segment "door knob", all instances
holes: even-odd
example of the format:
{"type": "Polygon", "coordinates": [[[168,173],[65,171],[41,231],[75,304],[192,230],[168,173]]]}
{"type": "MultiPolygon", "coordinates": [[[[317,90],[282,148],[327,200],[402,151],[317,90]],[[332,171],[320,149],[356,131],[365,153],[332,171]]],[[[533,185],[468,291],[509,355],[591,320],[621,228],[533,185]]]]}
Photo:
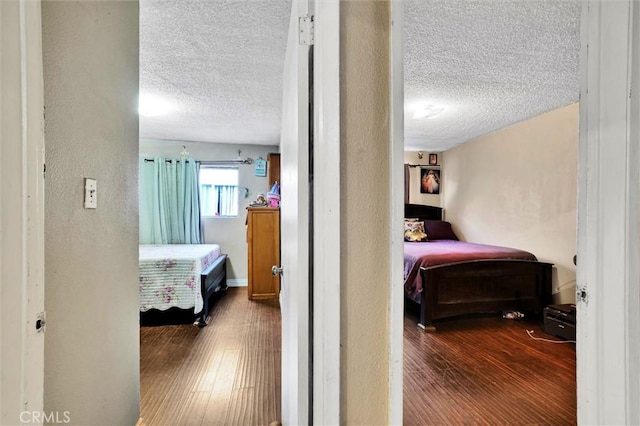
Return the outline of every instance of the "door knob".
{"type": "Polygon", "coordinates": [[[283,273],[283,269],[284,268],[273,265],[272,268],[271,273],[272,271],[272,276],[276,276],[284,274],[283,273]]]}

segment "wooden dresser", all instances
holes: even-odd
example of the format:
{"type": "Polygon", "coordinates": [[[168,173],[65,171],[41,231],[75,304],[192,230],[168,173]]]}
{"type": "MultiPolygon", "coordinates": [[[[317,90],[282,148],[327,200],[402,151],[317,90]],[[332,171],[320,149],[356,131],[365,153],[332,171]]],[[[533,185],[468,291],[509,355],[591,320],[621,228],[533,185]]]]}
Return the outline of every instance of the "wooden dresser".
{"type": "Polygon", "coordinates": [[[280,266],[280,213],[279,208],[255,207],[249,207],[247,214],[248,271],[248,299],[267,299],[279,297],[280,281],[280,276],[272,276],[272,266],[280,266]]]}

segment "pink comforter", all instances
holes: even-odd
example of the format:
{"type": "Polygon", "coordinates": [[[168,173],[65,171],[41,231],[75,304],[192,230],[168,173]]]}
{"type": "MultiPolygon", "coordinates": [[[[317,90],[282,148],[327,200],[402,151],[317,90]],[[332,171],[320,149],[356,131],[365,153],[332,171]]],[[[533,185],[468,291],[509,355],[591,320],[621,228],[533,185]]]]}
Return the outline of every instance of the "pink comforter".
{"type": "Polygon", "coordinates": [[[414,300],[419,300],[419,295],[422,291],[422,284],[419,271],[421,266],[426,268],[441,265],[475,260],[500,259],[537,260],[533,254],[517,249],[449,240],[439,240],[427,242],[404,242],[404,257],[405,267],[404,271],[405,289],[410,297],[414,300]]]}

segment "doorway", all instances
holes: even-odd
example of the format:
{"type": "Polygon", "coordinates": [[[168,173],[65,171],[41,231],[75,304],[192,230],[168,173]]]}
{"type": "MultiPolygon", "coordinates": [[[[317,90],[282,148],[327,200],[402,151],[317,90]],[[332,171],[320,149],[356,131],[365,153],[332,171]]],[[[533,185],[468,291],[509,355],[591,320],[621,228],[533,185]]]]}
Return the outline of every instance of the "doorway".
{"type": "MultiPolygon", "coordinates": [[[[579,3],[565,3],[559,7],[539,8],[533,3],[526,5],[486,3],[449,8],[437,3],[409,3],[405,5],[405,131],[405,163],[409,163],[410,180],[409,203],[444,207],[444,224],[452,224],[452,233],[443,232],[433,223],[424,223],[428,242],[419,263],[437,267],[435,250],[441,246],[455,252],[456,244],[444,244],[449,239],[458,239],[474,249],[474,260],[488,257],[493,249],[485,245],[514,248],[521,251],[501,257],[530,258],[553,264],[551,280],[544,284],[556,303],[575,303],[575,269],[572,258],[576,251],[576,232],[579,69],[580,7],[579,3]],[[420,184],[421,175],[439,177],[437,191],[420,184]],[[554,78],[553,95],[544,95],[545,82],[554,78]],[[469,25],[469,32],[456,32],[454,22],[469,25]],[[541,35],[563,40],[551,47],[541,35]],[[438,51],[448,52],[429,61],[419,61],[438,51]],[[553,183],[553,190],[544,183],[544,178],[553,183]],[[498,101],[493,96],[496,90],[502,92],[498,101]],[[545,68],[537,68],[537,63],[545,63],[545,68]],[[486,112],[487,117],[474,122],[486,112]]],[[[491,329],[497,346],[485,353],[498,360],[502,348],[521,347],[522,359],[496,361],[496,365],[514,366],[502,383],[496,375],[505,369],[495,368],[496,378],[487,383],[487,394],[511,396],[514,401],[521,397],[520,387],[509,387],[515,383],[528,383],[530,410],[526,418],[543,422],[547,411],[540,408],[535,418],[535,408],[547,405],[536,401],[535,394],[545,398],[552,388],[560,409],[550,410],[563,413],[565,407],[572,407],[573,417],[565,418],[564,422],[575,423],[575,357],[559,346],[531,339],[526,331],[535,330],[531,337],[554,338],[545,334],[531,311],[530,320],[504,320],[491,324],[479,320],[473,328],[474,319],[442,320],[437,332],[417,339],[412,330],[407,330],[405,378],[416,380],[428,368],[434,368],[433,373],[446,371],[452,381],[474,376],[477,366],[460,371],[468,357],[458,358],[445,347],[441,354],[426,349],[440,345],[444,334],[456,335],[455,326],[463,327],[469,334],[491,329]],[[564,377],[566,367],[573,370],[561,387],[546,383],[527,370],[527,366],[547,362],[523,357],[530,345],[559,354],[557,377],[564,377]],[[410,363],[421,351],[430,353],[439,365],[410,363]],[[518,339],[501,337],[501,325],[512,328],[518,339]]],[[[482,399],[486,395],[478,392],[475,399],[485,401],[478,406],[490,407],[489,412],[473,414],[473,408],[457,410],[468,414],[469,418],[457,418],[461,422],[472,422],[495,413],[506,422],[509,413],[499,413],[498,406],[482,399]]],[[[468,313],[474,310],[463,306],[480,303],[471,289],[446,306],[451,312],[468,313]]],[[[510,303],[511,291],[507,286],[499,295],[504,304],[494,304],[499,310],[524,309],[524,302],[510,303]]],[[[539,315],[550,301],[542,292],[536,306],[539,315]]],[[[425,285],[412,272],[408,276],[408,286],[425,285]]],[[[483,358],[482,345],[475,344],[474,358],[483,358]]],[[[411,410],[405,409],[405,421],[419,421],[409,416],[411,410]]],[[[406,387],[405,407],[413,392],[406,387]]],[[[460,385],[461,396],[473,385],[460,385]]],[[[492,296],[487,288],[482,297],[490,301],[492,296]]],[[[456,389],[443,379],[443,389],[456,389]]],[[[421,310],[408,300],[408,309],[421,310]]],[[[480,277],[484,272],[476,268],[474,277],[480,277]]],[[[447,289],[452,289],[455,283],[448,281],[447,289]]],[[[447,297],[444,293],[427,297],[447,297]]],[[[480,364],[494,365],[487,359],[480,364]]]]}
{"type": "MultiPolygon", "coordinates": [[[[286,57],[278,58],[278,66],[284,61],[284,74],[280,68],[277,77],[284,82],[283,90],[278,91],[276,100],[268,100],[254,94],[253,103],[265,108],[273,103],[283,106],[283,119],[276,132],[276,139],[281,155],[281,186],[280,225],[282,265],[273,265],[282,269],[280,302],[282,317],[282,363],[287,367],[279,369],[282,373],[282,421],[289,423],[307,423],[310,415],[310,404],[307,389],[309,385],[310,335],[304,332],[309,330],[309,288],[305,285],[308,281],[309,243],[308,219],[310,206],[309,199],[309,147],[305,140],[309,136],[310,114],[308,110],[310,103],[306,98],[309,94],[308,57],[309,43],[298,43],[298,32],[299,18],[308,16],[312,12],[306,1],[282,2],[280,8],[287,7],[288,34],[284,32],[283,40],[276,40],[258,49],[253,44],[264,43],[265,31],[269,30],[269,20],[275,19],[273,5],[231,2],[227,5],[232,9],[240,8],[247,17],[224,30],[240,39],[256,37],[233,48],[219,43],[215,47],[232,55],[234,49],[252,49],[257,50],[239,72],[261,74],[264,79],[272,78],[272,74],[263,69],[273,60],[268,51],[287,46],[286,57]],[[262,30],[244,27],[244,22],[253,20],[260,15],[262,30]],[[252,67],[246,66],[252,64],[253,57],[258,62],[252,67]]],[[[222,220],[214,217],[205,226],[205,238],[220,238],[229,234],[230,223],[223,225],[207,235],[210,222],[222,220]]],[[[237,92],[240,99],[253,86],[267,86],[267,80],[250,79],[249,87],[237,92]]],[[[238,232],[236,236],[227,239],[221,246],[233,247],[245,238],[243,232],[238,232]]],[[[259,191],[240,176],[240,186],[246,186],[246,191],[255,197],[259,191]]],[[[241,271],[245,266],[238,256],[231,254],[233,269],[241,271]]],[[[206,148],[187,143],[186,150],[196,154],[205,152],[206,148]]],[[[237,133],[242,134],[244,127],[254,125],[250,119],[245,126],[240,126],[237,133]]],[[[207,15],[207,8],[216,5],[204,5],[200,15],[207,15]]],[[[252,117],[259,125],[260,108],[256,108],[257,117],[252,117]]],[[[224,92],[225,86],[218,80],[217,89],[224,92]]],[[[233,13],[226,11],[222,14],[231,20],[233,13]]],[[[244,154],[254,151],[260,147],[247,148],[244,154]]],[[[246,168],[253,178],[253,167],[240,166],[246,168]]],[[[223,63],[226,58],[220,55],[216,60],[223,63]]],[[[229,104],[233,104],[233,99],[227,99],[229,104]]],[[[239,218],[244,223],[244,215],[239,218]]],[[[246,205],[249,200],[243,200],[246,205]]]]}
{"type": "MultiPolygon", "coordinates": [[[[582,20],[581,37],[582,41],[581,54],[582,61],[581,66],[582,71],[580,76],[582,89],[581,98],[583,102],[580,106],[580,130],[579,161],[581,165],[579,177],[580,195],[578,209],[578,248],[579,258],[581,253],[589,247],[593,249],[602,246],[596,245],[590,246],[584,243],[596,238],[595,234],[586,233],[587,229],[595,232],[598,222],[602,225],[593,209],[587,211],[583,209],[590,202],[597,203],[601,201],[596,190],[586,191],[590,181],[593,186],[597,174],[595,164],[608,169],[611,163],[607,166],[601,163],[601,159],[596,155],[593,147],[599,143],[587,135],[594,130],[586,125],[586,118],[585,111],[592,106],[597,109],[596,104],[584,105],[588,86],[592,102],[595,102],[593,93],[600,93],[596,90],[608,84],[597,74],[590,74],[585,71],[589,65],[591,71],[604,64],[599,62],[597,53],[602,47],[605,40],[630,46],[639,43],[633,36],[634,32],[628,32],[629,28],[635,28],[638,22],[637,10],[631,7],[631,3],[619,4],[615,7],[599,2],[593,2],[589,4],[581,4],[582,10],[582,20]],[[617,16],[625,22],[619,32],[615,32],[602,31],[616,19],[612,16],[617,16]],[[582,167],[588,157],[593,167],[582,167]],[[588,228],[589,219],[592,227],[588,228]],[[591,75],[591,83],[587,76],[591,75]],[[591,153],[590,157],[587,152],[591,153]]],[[[580,296],[593,295],[594,285],[598,296],[605,299],[609,298],[609,302],[594,303],[581,297],[578,300],[578,343],[577,358],[578,368],[577,372],[578,382],[578,419],[589,422],[584,419],[591,418],[590,422],[603,422],[605,418],[617,418],[616,422],[624,422],[623,418],[635,418],[636,412],[633,404],[627,404],[628,399],[622,398],[616,400],[620,405],[620,411],[608,410],[603,400],[598,404],[588,404],[589,410],[584,398],[590,394],[590,401],[596,401],[595,396],[598,392],[592,385],[596,379],[603,386],[603,377],[592,370],[587,371],[579,366],[593,365],[597,351],[594,342],[603,340],[602,329],[596,329],[596,323],[604,326],[602,313],[596,314],[597,310],[611,308],[615,303],[602,292],[597,290],[601,284],[595,283],[594,274],[598,268],[606,268],[606,259],[599,258],[592,252],[586,263],[590,265],[598,264],[598,266],[588,267],[583,263],[578,262],[578,282],[577,289],[580,296]],[[581,280],[581,276],[586,277],[587,272],[591,278],[590,285],[591,293],[580,289],[587,284],[581,280]]],[[[628,184],[637,185],[637,179],[626,180],[637,171],[636,161],[632,165],[622,166],[622,163],[618,163],[624,172],[618,174],[618,178],[624,181],[628,184]],[[628,177],[623,177],[626,172],[628,177]]],[[[629,299],[625,298],[618,299],[619,304],[625,301],[625,307],[618,305],[618,312],[628,311],[630,309],[637,313],[637,296],[629,299]]],[[[637,133],[633,133],[627,140],[619,132],[617,140],[620,148],[638,143],[637,133]]],[[[625,102],[622,89],[614,100],[615,94],[608,98],[612,105],[622,109],[625,102]]],[[[625,257],[622,268],[629,268],[633,271],[637,270],[637,257],[625,257]]],[[[623,229],[635,229],[636,223],[625,222],[622,218],[618,217],[617,224],[623,229]]],[[[631,247],[637,247],[637,241],[629,241],[627,236],[623,232],[619,232],[616,237],[618,242],[627,240],[631,247]]],[[[617,59],[622,69],[627,69],[627,65],[637,62],[627,62],[629,58],[623,53],[617,59]]],[[[634,211],[637,207],[636,203],[627,204],[623,202],[617,208],[626,211],[634,211]]],[[[628,85],[634,79],[628,76],[620,76],[620,90],[626,81],[628,85]]],[[[625,290],[621,287],[617,287],[618,294],[626,294],[633,295],[635,290],[625,290]]],[[[619,117],[629,117],[629,113],[634,107],[630,110],[618,109],[619,117]]],[[[621,348],[626,346],[624,336],[618,335],[620,339],[615,342],[621,348]]],[[[595,121],[594,128],[599,128],[601,116],[589,116],[595,121]]],[[[631,366],[618,361],[621,371],[631,366]]],[[[626,398],[635,397],[635,391],[632,387],[631,394],[626,394],[626,398]]],[[[635,344],[625,350],[636,353],[635,344]]],[[[615,131],[611,128],[607,128],[613,132],[611,136],[615,138],[615,131]]],[[[637,275],[634,271],[632,275],[635,283],[637,275]]],[[[622,376],[618,376],[619,384],[623,381],[622,376]]],[[[605,382],[613,386],[614,380],[605,382]]],[[[617,129],[621,131],[626,127],[623,125],[617,129]]],[[[636,191],[631,199],[635,201],[636,191]]],[[[631,288],[636,289],[637,285],[633,284],[631,288]]],[[[630,104],[635,106],[636,99],[630,104]]],[[[623,157],[617,157],[621,162],[623,157]]],[[[609,211],[609,205],[604,210],[609,211]]],[[[634,157],[636,151],[632,149],[634,157]]],[[[393,318],[400,318],[400,314],[393,318]]],[[[617,245],[612,240],[612,245],[617,245]]],[[[399,36],[399,30],[395,34],[399,36]]],[[[401,103],[396,104],[399,108],[401,103]]],[[[392,332],[396,328],[392,327],[392,332]]],[[[631,213],[636,217],[635,213],[631,213]]]]}

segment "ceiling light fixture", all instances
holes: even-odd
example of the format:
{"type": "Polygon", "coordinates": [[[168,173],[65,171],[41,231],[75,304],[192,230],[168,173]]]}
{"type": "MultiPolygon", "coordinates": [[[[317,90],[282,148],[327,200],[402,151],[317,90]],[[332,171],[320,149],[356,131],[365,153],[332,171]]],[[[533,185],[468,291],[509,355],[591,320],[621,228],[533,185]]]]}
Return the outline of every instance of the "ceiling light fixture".
{"type": "Polygon", "coordinates": [[[141,94],[139,97],[139,106],[138,110],[140,116],[150,117],[162,115],[166,114],[175,108],[171,103],[157,96],[146,94],[141,94]]]}
{"type": "Polygon", "coordinates": [[[427,105],[420,108],[413,114],[413,119],[427,119],[432,118],[443,112],[446,108],[437,107],[433,105],[427,105]]]}

